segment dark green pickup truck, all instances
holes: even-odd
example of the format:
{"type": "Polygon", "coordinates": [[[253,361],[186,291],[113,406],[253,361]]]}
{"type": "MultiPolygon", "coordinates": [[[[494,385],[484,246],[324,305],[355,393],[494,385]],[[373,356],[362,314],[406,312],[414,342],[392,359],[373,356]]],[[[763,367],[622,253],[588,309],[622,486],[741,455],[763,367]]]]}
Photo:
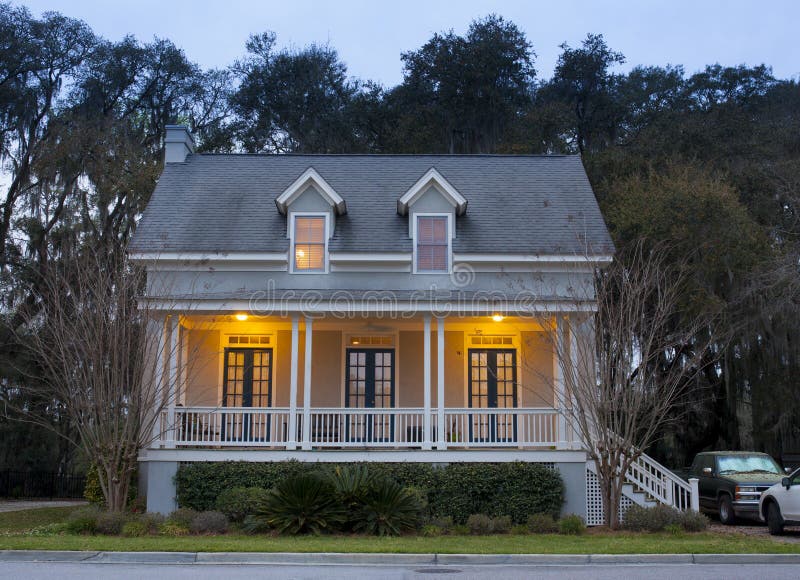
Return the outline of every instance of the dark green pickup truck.
{"type": "Polygon", "coordinates": [[[722,524],[732,525],[737,517],[758,519],[758,505],[762,492],[781,480],[785,475],[784,471],[772,457],[764,453],[719,451],[701,453],[696,456],[686,478],[698,478],[701,511],[718,515],[722,524]]]}

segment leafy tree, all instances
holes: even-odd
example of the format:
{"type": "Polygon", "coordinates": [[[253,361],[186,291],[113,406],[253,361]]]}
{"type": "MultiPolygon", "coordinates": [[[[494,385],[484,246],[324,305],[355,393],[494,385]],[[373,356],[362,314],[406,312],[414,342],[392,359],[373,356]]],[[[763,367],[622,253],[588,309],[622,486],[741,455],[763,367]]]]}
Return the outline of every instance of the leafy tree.
{"type": "Polygon", "coordinates": [[[435,151],[454,153],[488,153],[497,149],[510,127],[524,112],[531,101],[531,89],[535,74],[533,63],[535,56],[530,43],[516,25],[495,14],[473,22],[463,38],[452,31],[445,34],[436,34],[420,49],[402,54],[405,72],[403,84],[392,95],[403,107],[400,124],[402,137],[410,136],[411,149],[421,151],[420,147],[430,147],[435,151]],[[427,126],[428,130],[417,136],[410,131],[409,124],[416,127],[427,126]],[[409,123],[409,116],[418,117],[416,123],[409,123]]]}
{"type": "Polygon", "coordinates": [[[591,152],[613,143],[616,137],[616,129],[622,115],[616,96],[620,76],[611,73],[609,69],[616,64],[625,63],[625,58],[621,53],[613,51],[607,46],[602,34],[588,34],[580,48],[572,48],[566,43],[560,45],[563,51],[558,60],[552,80],[543,89],[546,98],[561,102],[573,111],[573,119],[570,129],[574,136],[574,143],[580,153],[591,152]]]}
{"type": "Polygon", "coordinates": [[[247,151],[319,153],[346,152],[359,148],[351,119],[353,103],[359,91],[359,85],[347,78],[346,66],[340,61],[336,50],[326,46],[312,45],[301,50],[274,52],[275,35],[269,31],[258,35],[251,36],[247,44],[248,58],[237,64],[236,69],[242,78],[240,87],[232,97],[233,108],[238,117],[237,136],[247,151]]]}

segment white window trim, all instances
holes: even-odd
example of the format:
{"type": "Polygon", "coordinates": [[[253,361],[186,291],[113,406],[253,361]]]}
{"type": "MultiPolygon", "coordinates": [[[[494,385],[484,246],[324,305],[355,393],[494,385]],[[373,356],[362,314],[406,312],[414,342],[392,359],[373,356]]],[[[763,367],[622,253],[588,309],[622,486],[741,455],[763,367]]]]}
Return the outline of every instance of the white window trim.
{"type": "Polygon", "coordinates": [[[329,254],[328,247],[329,243],[330,221],[330,214],[318,212],[290,212],[290,229],[289,234],[290,240],[289,271],[293,274],[325,274],[329,273],[329,254]],[[324,218],[324,266],[323,270],[315,270],[295,269],[296,258],[295,253],[295,229],[296,217],[311,217],[324,218]]]}
{"type": "Polygon", "coordinates": [[[275,201],[277,207],[280,213],[287,215],[289,206],[296,198],[307,190],[310,184],[314,184],[318,192],[325,200],[335,210],[337,214],[341,215],[346,213],[346,204],[344,200],[320,175],[313,167],[310,167],[282,193],[275,201]]]}
{"type": "Polygon", "coordinates": [[[452,253],[452,243],[453,233],[452,214],[439,212],[429,213],[420,213],[413,213],[412,230],[413,253],[412,260],[413,267],[412,271],[414,274],[431,275],[441,275],[450,274],[452,271],[453,258],[452,253]],[[418,270],[417,253],[417,231],[418,217],[442,217],[446,218],[447,228],[447,266],[446,270],[440,271],[429,271],[425,270],[421,271],[418,270]]]}

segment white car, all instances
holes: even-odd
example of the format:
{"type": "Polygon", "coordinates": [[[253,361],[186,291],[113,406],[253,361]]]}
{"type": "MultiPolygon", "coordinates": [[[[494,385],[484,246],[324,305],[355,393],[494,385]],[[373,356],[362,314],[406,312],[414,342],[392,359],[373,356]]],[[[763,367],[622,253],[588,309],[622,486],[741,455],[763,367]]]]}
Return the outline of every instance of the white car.
{"type": "Polygon", "coordinates": [[[781,483],[774,485],[762,493],[759,505],[759,516],[762,521],[766,521],[771,535],[782,535],[784,526],[789,525],[800,525],[800,468],[783,478],[781,483]]]}

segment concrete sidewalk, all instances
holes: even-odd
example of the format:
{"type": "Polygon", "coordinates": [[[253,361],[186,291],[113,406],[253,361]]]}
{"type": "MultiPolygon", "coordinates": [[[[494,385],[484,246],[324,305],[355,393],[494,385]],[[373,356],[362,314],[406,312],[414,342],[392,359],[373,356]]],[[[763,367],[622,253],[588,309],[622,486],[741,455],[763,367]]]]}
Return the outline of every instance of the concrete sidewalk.
{"type": "Polygon", "coordinates": [[[545,566],[564,565],[622,564],[765,564],[800,565],[800,554],[624,554],[620,555],[600,554],[593,555],[547,554],[413,554],[290,553],[125,552],[83,551],[40,551],[8,550],[0,552],[0,562],[52,562],[98,564],[224,565],[303,564],[312,565],[388,565],[395,566],[450,565],[474,566],[479,565],[541,565],[545,566]]]}

